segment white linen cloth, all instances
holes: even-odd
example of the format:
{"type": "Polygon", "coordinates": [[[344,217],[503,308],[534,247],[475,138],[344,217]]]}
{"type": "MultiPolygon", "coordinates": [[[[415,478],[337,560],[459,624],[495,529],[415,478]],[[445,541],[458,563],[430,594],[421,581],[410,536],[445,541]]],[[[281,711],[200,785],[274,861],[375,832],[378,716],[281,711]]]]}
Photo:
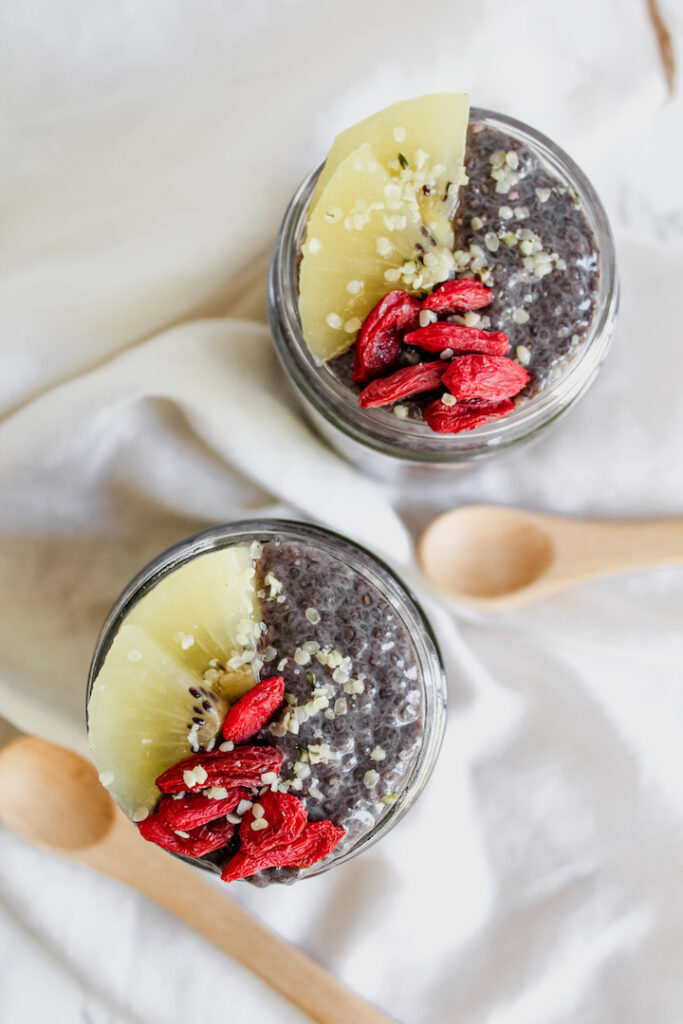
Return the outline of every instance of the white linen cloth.
{"type": "MultiPolygon", "coordinates": [[[[0,711],[20,728],[84,749],[84,680],[98,628],[114,597],[139,566],[171,542],[210,523],[270,512],[311,518],[364,541],[416,580],[408,539],[438,511],[468,501],[494,501],[581,515],[680,514],[683,507],[680,294],[683,259],[681,102],[665,104],[662,74],[644,0],[383,2],[288,0],[146,2],[6,0],[0,9],[0,84],[2,115],[0,290],[0,711]],[[602,192],[617,234],[623,290],[621,316],[612,352],[595,387],[557,430],[533,447],[427,489],[375,485],[332,454],[304,425],[276,361],[265,322],[265,275],[270,247],[289,196],[339,128],[396,99],[440,89],[468,90],[474,103],[514,114],[550,134],[579,160],[602,192]]],[[[299,886],[258,891],[236,885],[230,894],[404,1024],[677,1024],[682,1019],[683,693],[683,573],[671,570],[591,585],[518,612],[473,620],[429,602],[449,664],[450,714],[443,755],[423,798],[389,838],[350,864],[299,886]]],[[[303,1016],[156,906],[121,886],[37,851],[0,831],[0,1019],[6,1023],[105,1024],[221,1019],[301,1024],[303,1016]]],[[[681,37],[682,11],[672,0],[663,8],[681,37]]]]}

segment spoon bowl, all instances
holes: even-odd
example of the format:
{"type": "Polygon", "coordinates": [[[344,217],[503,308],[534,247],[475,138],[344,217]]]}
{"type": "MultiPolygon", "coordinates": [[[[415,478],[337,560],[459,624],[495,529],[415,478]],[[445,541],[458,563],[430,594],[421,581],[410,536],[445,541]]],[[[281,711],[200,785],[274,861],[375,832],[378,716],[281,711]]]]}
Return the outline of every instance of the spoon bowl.
{"type": "Polygon", "coordinates": [[[478,598],[496,598],[529,586],[547,572],[555,557],[555,546],[546,529],[516,510],[487,507],[466,507],[458,510],[457,523],[442,516],[442,527],[448,530],[449,539],[447,544],[441,529],[434,529],[423,537],[421,556],[424,565],[429,565],[431,582],[441,591],[449,589],[478,598]]]}
{"type": "Polygon", "coordinates": [[[0,816],[6,825],[27,841],[73,854],[101,842],[111,832],[115,819],[115,806],[100,782],[94,766],[69,750],[60,750],[60,758],[54,759],[54,745],[38,738],[18,740],[8,745],[0,756],[0,816]],[[74,815],[72,809],[81,802],[87,813],[74,815]]]}
{"type": "Polygon", "coordinates": [[[502,610],[526,604],[585,581],[620,573],[671,565],[683,565],[683,519],[631,522],[576,520],[511,508],[484,505],[463,507],[446,512],[433,521],[421,537],[418,547],[418,559],[425,574],[437,591],[458,604],[486,611],[502,610]]]}

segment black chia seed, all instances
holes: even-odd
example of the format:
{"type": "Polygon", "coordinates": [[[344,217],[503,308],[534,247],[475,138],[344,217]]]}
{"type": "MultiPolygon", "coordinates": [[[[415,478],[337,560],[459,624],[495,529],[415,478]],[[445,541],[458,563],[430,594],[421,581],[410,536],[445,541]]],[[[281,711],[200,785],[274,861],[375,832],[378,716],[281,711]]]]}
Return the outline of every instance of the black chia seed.
{"type": "MultiPolygon", "coordinates": [[[[406,785],[420,749],[423,731],[421,688],[417,661],[412,641],[396,611],[379,590],[341,560],[304,544],[265,542],[257,564],[258,588],[263,589],[262,614],[266,628],[260,650],[274,649],[277,653],[261,668],[261,678],[282,674],[290,701],[253,741],[276,746],[284,756],[280,780],[295,780],[294,763],[307,764],[311,774],[289,790],[304,801],[310,820],[328,819],[347,830],[334,855],[345,853],[375,826],[392,806],[381,798],[400,794],[406,785]],[[334,667],[321,663],[313,652],[304,666],[294,660],[295,652],[314,640],[322,651],[334,651],[351,660],[351,679],[363,679],[364,691],[357,694],[345,692],[344,683],[333,680],[334,667]],[[298,733],[278,734],[290,708],[310,703],[314,690],[330,687],[329,706],[300,723],[298,733]],[[327,744],[329,757],[316,763],[306,759],[308,747],[327,744]],[[344,697],[349,711],[331,717],[324,714],[344,697]],[[374,769],[380,777],[372,789],[364,784],[365,773],[374,769]],[[321,620],[313,625],[305,615],[309,609],[316,609],[321,620]],[[386,754],[382,760],[372,760],[370,754],[377,746],[386,754]],[[283,588],[269,597],[273,576],[283,588]],[[287,657],[286,666],[277,667],[287,657]]],[[[276,867],[247,878],[258,887],[275,882],[291,882],[307,872],[276,867]]],[[[222,868],[235,851],[237,843],[207,858],[222,868]]]]}
{"type": "MultiPolygon", "coordinates": [[[[517,400],[519,404],[549,387],[580,350],[589,335],[595,312],[599,270],[599,254],[596,240],[570,184],[549,173],[531,149],[499,130],[473,121],[468,130],[466,169],[470,183],[460,188],[460,201],[454,222],[456,254],[476,244],[483,252],[487,266],[476,273],[494,290],[493,302],[479,313],[490,321],[475,325],[506,332],[510,341],[510,358],[515,359],[518,345],[529,350],[528,372],[532,378],[517,400]],[[541,239],[543,252],[551,255],[553,270],[542,277],[524,266],[520,235],[525,229],[541,239]],[[507,193],[497,193],[490,159],[496,151],[517,153],[518,163],[513,184],[507,193]],[[498,248],[491,252],[484,241],[490,232],[498,238],[498,248]],[[524,310],[530,318],[522,324],[514,321],[513,310],[524,310]],[[536,190],[549,190],[550,196],[542,202],[536,190]],[[515,244],[508,246],[501,238],[515,234],[515,244]],[[500,208],[513,210],[513,217],[501,217],[500,208]],[[472,219],[482,220],[482,227],[472,228],[472,219]],[[527,216],[516,217],[514,211],[529,211],[527,216]],[[486,279],[487,269],[493,280],[486,279]]],[[[355,345],[327,364],[332,373],[357,396],[363,388],[351,380],[355,345]]],[[[442,392],[437,391],[401,401],[411,419],[421,419],[424,407],[442,392]]],[[[409,346],[403,348],[393,369],[436,358],[409,346]]],[[[458,272],[457,277],[474,276],[469,265],[458,272]]]]}

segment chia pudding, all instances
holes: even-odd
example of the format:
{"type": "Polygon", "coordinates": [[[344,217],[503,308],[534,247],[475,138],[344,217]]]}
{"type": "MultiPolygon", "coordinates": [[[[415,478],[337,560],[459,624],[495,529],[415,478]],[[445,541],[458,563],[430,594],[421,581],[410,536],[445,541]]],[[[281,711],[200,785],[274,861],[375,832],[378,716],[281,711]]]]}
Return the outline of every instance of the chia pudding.
{"type": "MultiPolygon", "coordinates": [[[[289,205],[275,249],[269,280],[270,318],[278,353],[314,426],[343,454],[367,470],[392,479],[410,479],[417,472],[457,468],[531,439],[562,415],[589,387],[602,364],[612,338],[618,304],[618,287],[613,240],[605,212],[589,181],[568,155],[532,128],[505,116],[472,107],[466,126],[463,165],[447,254],[452,266],[445,271],[443,232],[435,249],[425,237],[402,266],[384,271],[386,285],[381,295],[400,288],[422,307],[418,328],[434,325],[507,338],[505,349],[469,348],[437,351],[405,336],[418,332],[416,321],[396,329],[401,346],[385,370],[354,380],[353,375],[367,312],[330,314],[326,324],[353,339],[343,352],[322,358],[310,350],[310,335],[305,334],[300,307],[301,272],[306,254],[332,252],[324,274],[333,273],[334,247],[310,248],[310,221],[320,168],[310,174],[289,205]],[[489,350],[495,361],[516,365],[515,379],[522,382],[516,390],[481,400],[493,403],[505,398],[505,409],[494,422],[462,426],[456,431],[440,430],[423,412],[439,403],[477,410],[480,396],[463,399],[446,379],[434,389],[435,371],[412,378],[410,372],[441,359],[457,366],[464,352],[471,364],[489,350]],[[475,306],[447,309],[430,319],[425,314],[442,285],[469,279],[489,291],[486,301],[475,306]],[[358,401],[369,385],[380,385],[405,372],[420,385],[433,388],[379,401],[358,401]],[[438,273],[420,266],[433,253],[438,255],[438,273]]],[[[410,182],[415,152],[404,142],[396,144],[398,164],[384,158],[390,173],[410,182]]],[[[344,281],[333,312],[343,307],[342,291],[357,293],[364,275],[349,260],[343,268],[344,281]]],[[[378,253],[388,252],[389,233],[377,239],[378,253]]],[[[384,137],[378,143],[387,155],[393,143],[384,137]]]]}
{"type": "Polygon", "coordinates": [[[416,798],[433,766],[443,727],[443,677],[437,650],[421,612],[393,574],[360,548],[324,531],[291,523],[255,524],[253,529],[224,528],[174,549],[136,579],[113,610],[92,664],[88,706],[91,749],[103,782],[145,837],[211,871],[222,872],[244,848],[244,829],[264,801],[283,798],[303,805],[303,821],[332,825],[341,837],[321,862],[294,868],[283,863],[250,872],[246,880],[260,887],[273,882],[289,883],[351,857],[390,828],[416,798]],[[219,823],[227,832],[219,847],[191,853],[189,844],[216,823],[217,815],[201,828],[175,827],[168,844],[156,831],[167,806],[184,813],[187,805],[226,800],[232,791],[242,798],[219,823]],[[261,751],[281,758],[281,765],[262,774],[250,793],[233,789],[239,783],[205,777],[223,757],[248,756],[261,751]],[[274,706],[247,741],[222,743],[229,719],[256,693],[275,682],[282,686],[274,706]],[[195,597],[214,586],[232,590],[215,622],[234,616],[241,647],[228,649],[209,621],[203,635],[195,597]],[[182,782],[167,788],[166,781],[178,769],[182,782]],[[177,603],[187,604],[176,617],[177,603]],[[250,617],[238,618],[251,606],[250,617]]]}
{"type": "MultiPolygon", "coordinates": [[[[311,820],[327,818],[347,830],[337,849],[342,855],[373,829],[396,801],[413,769],[422,741],[422,700],[415,650],[405,626],[385,596],[339,559],[307,545],[271,542],[264,545],[258,572],[264,582],[262,612],[265,628],[262,644],[286,681],[285,709],[259,734],[259,740],[276,745],[283,754],[282,783],[300,796],[311,820]],[[307,717],[312,698],[322,706],[319,712],[307,717]]],[[[269,870],[265,881],[291,880],[297,873],[283,867],[269,870]]],[[[270,673],[270,661],[260,672],[270,673]]]]}
{"type": "MultiPolygon", "coordinates": [[[[596,238],[584,215],[577,191],[566,181],[550,174],[530,147],[498,129],[476,121],[470,124],[467,135],[466,168],[468,182],[460,187],[458,208],[454,221],[456,278],[477,277],[493,292],[492,302],[483,310],[447,316],[447,322],[506,333],[510,343],[509,358],[518,360],[527,369],[531,379],[514,401],[519,406],[547,388],[588,339],[595,312],[599,270],[599,256],[596,238]]],[[[363,388],[352,380],[355,354],[354,346],[328,363],[329,370],[356,396],[363,388]]],[[[401,401],[400,417],[422,420],[422,411],[437,395],[434,391],[401,401]]],[[[439,358],[410,345],[402,346],[392,370],[439,358]]]]}

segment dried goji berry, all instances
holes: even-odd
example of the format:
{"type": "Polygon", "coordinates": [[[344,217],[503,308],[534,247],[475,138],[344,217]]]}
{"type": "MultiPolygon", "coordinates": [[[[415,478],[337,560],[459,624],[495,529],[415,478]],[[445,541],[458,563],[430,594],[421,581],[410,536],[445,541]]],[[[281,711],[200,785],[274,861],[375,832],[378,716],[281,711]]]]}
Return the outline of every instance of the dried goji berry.
{"type": "Polygon", "coordinates": [[[330,854],[336,847],[347,832],[343,827],[334,825],[331,821],[324,819],[319,821],[308,823],[299,839],[290,844],[280,855],[283,859],[282,865],[300,869],[307,868],[330,854]]]}
{"type": "Polygon", "coordinates": [[[361,339],[365,333],[374,330],[380,321],[391,308],[402,303],[410,297],[408,293],[401,289],[397,289],[386,293],[383,297],[373,308],[368,314],[360,330],[358,338],[361,339]]]}
{"type": "Polygon", "coordinates": [[[241,746],[227,752],[219,751],[194,755],[183,760],[160,775],[155,783],[163,793],[173,793],[183,791],[196,792],[207,787],[214,786],[236,787],[241,785],[252,788],[262,785],[262,774],[272,772],[279,773],[282,763],[282,753],[272,746],[241,746]],[[197,771],[193,781],[188,774],[200,768],[204,771],[197,771]]]}
{"type": "Polygon", "coordinates": [[[200,857],[226,846],[233,836],[236,827],[225,820],[188,831],[186,836],[179,836],[156,812],[138,824],[139,833],[147,840],[154,843],[169,851],[181,854],[188,857],[200,857]]]}
{"type": "Polygon", "coordinates": [[[274,851],[270,851],[263,854],[254,856],[238,851],[233,856],[222,871],[221,878],[224,882],[230,882],[250,876],[260,871],[276,866],[276,861],[274,857],[274,851]]]}
{"type": "Polygon", "coordinates": [[[425,407],[423,414],[425,420],[433,431],[440,433],[457,433],[473,429],[486,423],[506,416],[513,412],[515,407],[514,402],[509,398],[497,403],[484,402],[458,403],[453,406],[445,406],[440,398],[425,407]]]}
{"type": "Polygon", "coordinates": [[[186,855],[197,857],[224,848],[231,840],[235,832],[235,826],[230,822],[224,819],[219,821],[215,821],[190,831],[191,852],[186,855]]]}
{"type": "Polygon", "coordinates": [[[182,838],[177,836],[173,829],[165,823],[158,813],[151,813],[142,821],[138,823],[138,829],[143,838],[149,841],[161,846],[165,849],[172,850],[177,853],[183,842],[182,838]]]}
{"type": "Polygon", "coordinates": [[[292,794],[269,791],[260,796],[255,804],[245,815],[239,830],[241,849],[244,853],[257,856],[277,847],[293,842],[302,834],[307,821],[307,813],[303,802],[292,794]],[[263,809],[262,817],[257,818],[254,809],[258,806],[263,809]],[[259,824],[255,830],[252,826],[259,821],[268,823],[265,827],[259,824]]]}
{"type": "Polygon", "coordinates": [[[414,365],[397,371],[390,376],[373,381],[359,394],[359,403],[362,408],[368,408],[382,406],[419,393],[424,393],[440,386],[442,376],[446,368],[446,363],[438,360],[414,365]]]}
{"type": "Polygon", "coordinates": [[[445,322],[438,322],[418,329],[405,335],[403,343],[417,346],[427,351],[435,353],[450,349],[454,352],[477,352],[494,355],[505,355],[509,350],[509,342],[507,334],[503,332],[490,332],[483,330],[445,322]]]}
{"type": "Polygon", "coordinates": [[[391,311],[385,317],[383,322],[391,322],[399,332],[411,329],[418,324],[421,305],[419,300],[413,296],[408,295],[401,304],[392,307],[391,311]]]}
{"type": "Polygon", "coordinates": [[[169,795],[162,798],[157,809],[163,821],[172,829],[190,830],[226,815],[232,811],[242,799],[250,800],[250,791],[245,788],[238,787],[227,791],[228,795],[224,798],[215,799],[200,793],[191,793],[179,799],[169,795]]]}
{"type": "Polygon", "coordinates": [[[237,744],[243,743],[254,736],[269,721],[284,699],[285,684],[283,676],[276,676],[261,681],[237,701],[229,711],[223,725],[223,735],[226,740],[230,740],[237,744]]]}
{"type": "Polygon", "coordinates": [[[401,290],[396,290],[386,294],[367,316],[356,338],[354,366],[351,378],[358,383],[364,383],[391,367],[395,361],[400,348],[399,332],[417,326],[421,305],[418,299],[401,290]]]}
{"type": "Polygon", "coordinates": [[[274,867],[308,868],[331,853],[345,834],[345,830],[326,819],[307,824],[299,838],[293,842],[253,856],[241,850],[228,862],[221,876],[224,881],[228,882],[249,876],[261,870],[274,867]]]}
{"type": "Polygon", "coordinates": [[[481,399],[491,402],[513,397],[526,385],[530,378],[526,369],[516,362],[506,357],[475,354],[461,356],[450,363],[443,377],[443,382],[452,394],[459,400],[481,399]]]}
{"type": "Polygon", "coordinates": [[[426,297],[422,304],[423,309],[441,313],[448,313],[478,309],[490,304],[494,293],[485,287],[478,278],[464,278],[446,282],[426,297]]]}

